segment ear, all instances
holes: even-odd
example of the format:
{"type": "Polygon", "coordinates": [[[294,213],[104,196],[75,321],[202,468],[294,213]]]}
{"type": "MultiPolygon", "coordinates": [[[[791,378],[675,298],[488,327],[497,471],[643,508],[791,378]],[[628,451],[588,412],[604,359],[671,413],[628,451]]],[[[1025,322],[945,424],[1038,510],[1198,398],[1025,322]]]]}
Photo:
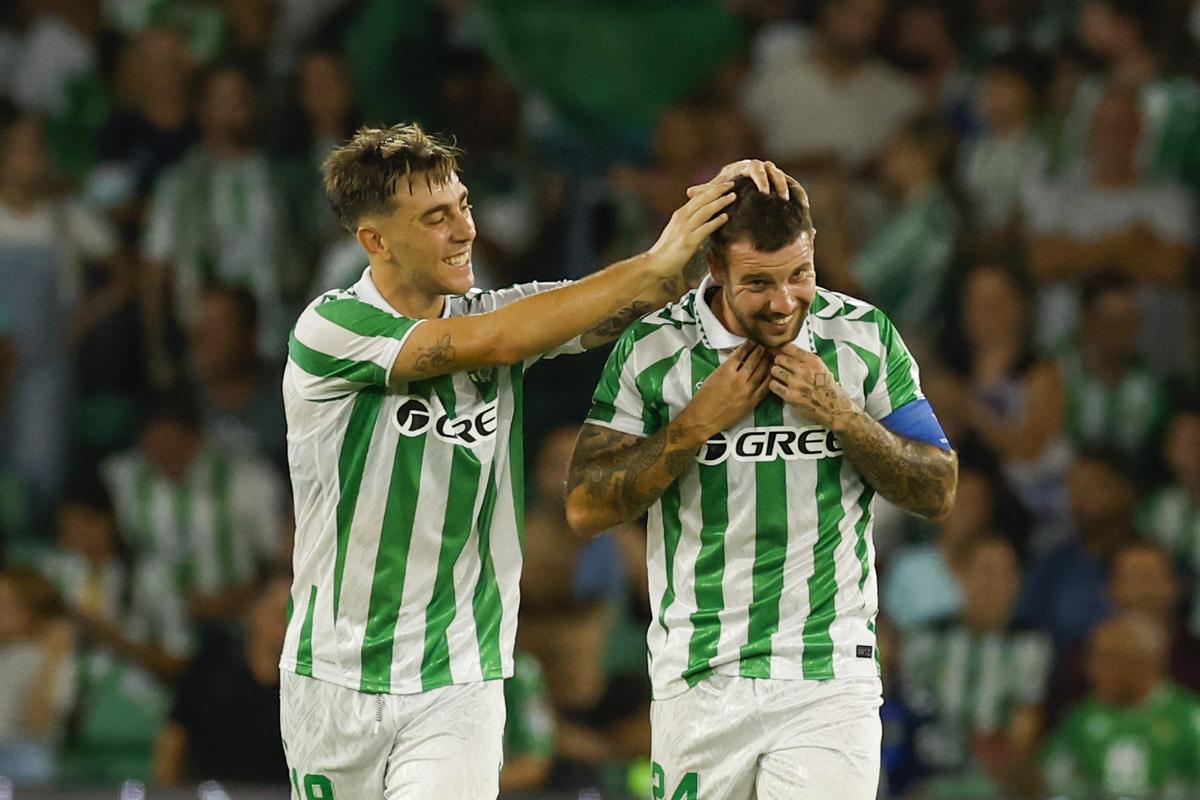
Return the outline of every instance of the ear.
{"type": "Polygon", "coordinates": [[[710,273],[717,284],[722,285],[726,283],[728,276],[728,270],[723,260],[717,257],[710,249],[705,253],[706,262],[710,273]]]}
{"type": "Polygon", "coordinates": [[[355,235],[360,244],[367,252],[371,256],[377,256],[387,251],[387,246],[378,230],[372,227],[366,226],[361,226],[356,230],[355,235]]]}

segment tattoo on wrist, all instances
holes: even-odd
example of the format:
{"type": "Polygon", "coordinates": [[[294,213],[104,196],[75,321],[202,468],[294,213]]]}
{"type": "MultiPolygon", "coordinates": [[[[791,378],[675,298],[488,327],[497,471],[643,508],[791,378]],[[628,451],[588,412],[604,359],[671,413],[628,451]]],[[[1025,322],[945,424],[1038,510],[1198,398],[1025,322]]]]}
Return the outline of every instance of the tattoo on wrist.
{"type": "Polygon", "coordinates": [[[414,370],[421,372],[429,372],[442,369],[455,363],[455,349],[452,344],[451,335],[446,333],[433,345],[419,349],[417,357],[414,363],[414,370]]]}

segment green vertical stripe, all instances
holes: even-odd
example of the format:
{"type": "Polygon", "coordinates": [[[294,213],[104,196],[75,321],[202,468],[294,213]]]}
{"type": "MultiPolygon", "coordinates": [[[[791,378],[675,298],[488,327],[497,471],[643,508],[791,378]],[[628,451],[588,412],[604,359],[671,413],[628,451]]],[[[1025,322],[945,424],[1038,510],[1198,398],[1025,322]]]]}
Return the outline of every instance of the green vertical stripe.
{"type": "MultiPolygon", "coordinates": [[[[497,480],[497,462],[493,457],[476,525],[479,537],[479,548],[480,570],[472,600],[482,675],[486,679],[500,678],[503,674],[500,635],[503,611],[499,588],[490,546],[491,528],[498,491],[497,480]]],[[[473,373],[471,380],[485,403],[496,401],[499,387],[499,369],[488,370],[487,381],[478,381],[473,373]]]]}
{"type": "MultiPolygon", "coordinates": [[[[833,678],[833,644],[829,629],[836,614],[835,598],[837,593],[836,550],[842,539],[840,527],[844,517],[842,502],[841,474],[843,456],[820,459],[817,463],[817,482],[815,492],[817,515],[817,538],[813,552],[813,572],[808,581],[809,613],[803,628],[804,648],[802,659],[802,670],[805,678],[820,680],[833,678]]],[[[839,375],[836,346],[833,342],[814,336],[814,343],[818,354],[832,373],[836,382],[839,375]]]]}
{"type": "MultiPolygon", "coordinates": [[[[728,479],[726,463],[698,466],[701,500],[702,528],[700,532],[700,549],[694,568],[696,611],[690,616],[693,630],[689,646],[689,662],[683,677],[693,686],[711,672],[710,663],[717,653],[720,634],[720,612],[724,607],[722,582],[725,568],[725,537],[728,526],[728,479]]],[[[716,352],[700,344],[691,350],[691,386],[707,379],[717,365],[716,352]]]]}
{"type": "Polygon", "coordinates": [[[593,404],[587,418],[610,423],[615,415],[615,403],[620,390],[620,377],[632,352],[634,344],[660,328],[660,326],[636,321],[617,341],[608,359],[593,396],[593,404]]]}
{"type": "Polygon", "coordinates": [[[231,586],[237,582],[235,556],[233,548],[233,531],[230,495],[230,468],[228,456],[219,452],[214,458],[212,477],[212,489],[215,506],[215,531],[218,561],[219,585],[223,587],[231,586]]]}
{"type": "MultiPolygon", "coordinates": [[[[747,641],[740,651],[740,672],[743,677],[770,678],[771,638],[778,630],[788,531],[788,502],[786,484],[786,462],[778,460],[755,462],[755,508],[756,512],[755,555],[752,576],[752,590],[747,641]]],[[[755,426],[778,426],[783,424],[783,404],[778,396],[769,393],[754,411],[755,426]]]]}
{"type": "Polygon", "coordinates": [[[490,534],[497,494],[496,479],[496,466],[493,462],[488,478],[478,520],[480,571],[472,601],[481,668],[484,679],[502,678],[500,631],[503,612],[493,559],[490,550],[490,534]]]}
{"type": "Polygon", "coordinates": [[[177,587],[186,595],[191,592],[195,579],[195,558],[190,546],[193,505],[191,488],[186,477],[182,482],[172,488],[172,501],[176,540],[174,544],[176,548],[175,578],[177,587]]]}
{"type": "MultiPolygon", "coordinates": [[[[386,502],[371,589],[366,627],[361,653],[360,691],[382,693],[390,692],[395,627],[400,607],[420,488],[426,435],[414,437],[400,436],[397,443],[386,502]]],[[[429,391],[428,382],[414,382],[409,385],[409,392],[428,399],[429,391]]]]}
{"type": "MultiPolygon", "coordinates": [[[[423,689],[427,691],[453,683],[447,632],[456,614],[456,592],[454,584],[453,570],[471,534],[474,499],[477,495],[482,466],[478,458],[467,446],[455,445],[453,450],[447,495],[451,499],[447,505],[441,533],[441,542],[432,597],[426,609],[426,625],[423,656],[420,670],[423,689]]],[[[433,380],[434,386],[446,414],[452,418],[455,414],[455,401],[453,374],[433,380]]]]}
{"type": "Polygon", "coordinates": [[[877,326],[879,338],[885,349],[887,364],[886,383],[891,409],[895,410],[915,398],[917,389],[912,377],[912,359],[893,325],[882,312],[876,311],[871,317],[877,326]]]}
{"type": "Polygon", "coordinates": [[[297,664],[296,673],[303,676],[312,677],[312,632],[317,594],[317,586],[311,585],[307,608],[301,629],[297,655],[297,664]]]}
{"type": "Polygon", "coordinates": [[[332,605],[335,623],[339,613],[341,590],[349,538],[371,440],[373,436],[384,395],[378,392],[361,392],[356,395],[341,446],[338,462],[338,499],[335,512],[336,534],[332,605]]]}

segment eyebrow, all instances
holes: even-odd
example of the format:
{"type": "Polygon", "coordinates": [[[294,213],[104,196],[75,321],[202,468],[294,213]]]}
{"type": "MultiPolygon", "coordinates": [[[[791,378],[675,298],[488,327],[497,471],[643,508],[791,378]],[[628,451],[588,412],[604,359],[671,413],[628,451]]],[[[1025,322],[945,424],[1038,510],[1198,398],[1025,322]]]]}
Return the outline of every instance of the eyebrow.
{"type": "MultiPolygon", "coordinates": [[[[449,203],[443,203],[426,210],[419,215],[419,219],[424,220],[438,213],[447,213],[454,207],[449,203]]],[[[458,205],[460,206],[468,201],[469,197],[469,190],[464,188],[462,195],[458,199],[458,205]]]]}

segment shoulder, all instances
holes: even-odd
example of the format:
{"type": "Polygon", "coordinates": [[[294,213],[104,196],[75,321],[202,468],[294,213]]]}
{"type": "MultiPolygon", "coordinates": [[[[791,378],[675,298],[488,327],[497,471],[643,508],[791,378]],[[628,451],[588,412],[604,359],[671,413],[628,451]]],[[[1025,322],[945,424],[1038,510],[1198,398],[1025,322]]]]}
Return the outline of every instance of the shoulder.
{"type": "Polygon", "coordinates": [[[839,292],[819,288],[810,312],[812,329],[815,335],[828,339],[848,340],[857,345],[873,350],[887,350],[895,336],[895,327],[889,316],[878,307],[867,301],[839,292]]]}
{"type": "Polygon", "coordinates": [[[660,346],[666,342],[681,344],[691,341],[699,341],[701,335],[699,318],[696,309],[696,291],[684,295],[681,299],[643,317],[629,326],[619,339],[629,347],[635,347],[640,352],[647,351],[660,346]]]}

